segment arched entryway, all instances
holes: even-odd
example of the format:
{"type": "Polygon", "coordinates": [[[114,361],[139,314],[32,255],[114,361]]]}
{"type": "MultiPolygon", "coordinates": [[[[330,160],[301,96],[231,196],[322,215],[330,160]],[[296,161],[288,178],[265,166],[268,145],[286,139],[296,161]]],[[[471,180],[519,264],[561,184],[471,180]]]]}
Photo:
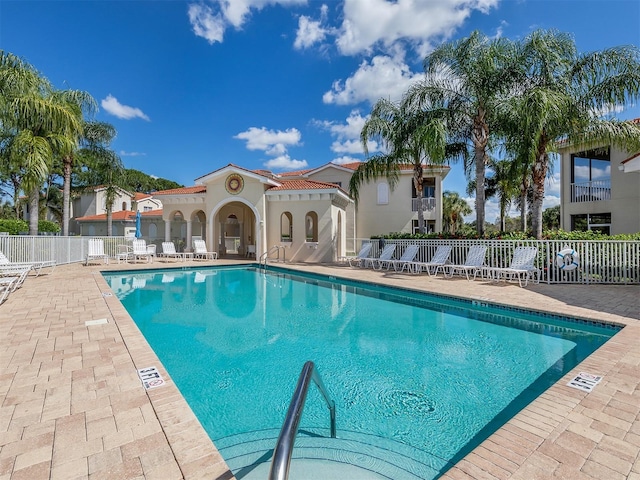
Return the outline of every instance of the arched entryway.
{"type": "Polygon", "coordinates": [[[254,256],[259,249],[257,246],[260,243],[257,218],[257,214],[253,206],[238,200],[234,200],[217,206],[212,213],[211,217],[214,223],[214,234],[217,242],[218,252],[219,256],[229,258],[247,258],[249,255],[254,256]]]}

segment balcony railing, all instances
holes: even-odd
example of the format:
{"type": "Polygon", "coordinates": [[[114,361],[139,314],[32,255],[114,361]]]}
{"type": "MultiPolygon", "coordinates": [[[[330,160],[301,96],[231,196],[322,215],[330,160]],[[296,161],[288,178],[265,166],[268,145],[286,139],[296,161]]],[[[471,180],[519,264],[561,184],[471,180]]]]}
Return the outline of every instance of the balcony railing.
{"type": "Polygon", "coordinates": [[[436,203],[436,199],[433,197],[428,197],[426,198],[412,198],[412,211],[417,212],[421,207],[423,211],[431,211],[435,209],[436,203]]]}
{"type": "Polygon", "coordinates": [[[611,185],[609,180],[596,180],[598,181],[593,181],[571,184],[571,203],[600,201],[605,200],[611,200],[611,185]]]}

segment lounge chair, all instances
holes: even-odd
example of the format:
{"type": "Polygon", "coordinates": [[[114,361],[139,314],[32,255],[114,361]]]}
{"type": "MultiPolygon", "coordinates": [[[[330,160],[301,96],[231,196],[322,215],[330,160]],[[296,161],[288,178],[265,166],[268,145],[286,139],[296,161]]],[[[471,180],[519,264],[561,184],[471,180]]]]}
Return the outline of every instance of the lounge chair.
{"type": "Polygon", "coordinates": [[[128,262],[130,259],[132,254],[132,250],[130,246],[128,245],[127,245],[122,244],[118,245],[118,251],[116,255],[116,258],[119,264],[121,261],[128,262]]]}
{"type": "Polygon", "coordinates": [[[31,265],[27,264],[19,265],[21,264],[15,264],[11,265],[0,265],[0,278],[4,284],[10,284],[10,291],[12,292],[21,287],[29,273],[32,270],[31,265]]]}
{"type": "Polygon", "coordinates": [[[349,266],[352,267],[361,266],[362,262],[369,256],[373,244],[369,242],[363,243],[359,252],[356,256],[343,257],[342,260],[345,260],[349,262],[349,266]]]}
{"type": "Polygon", "coordinates": [[[180,259],[184,261],[185,257],[184,253],[180,253],[176,252],[175,246],[173,242],[162,242],[162,251],[158,257],[170,259],[168,258],[180,259]]]}
{"type": "Polygon", "coordinates": [[[444,266],[450,263],[449,258],[452,248],[450,245],[441,245],[437,247],[436,251],[432,257],[428,262],[415,262],[411,264],[411,267],[415,269],[416,273],[426,270],[429,275],[436,275],[441,268],[444,273],[444,266]]]}
{"type": "Polygon", "coordinates": [[[538,247],[532,246],[518,246],[515,250],[509,267],[485,267],[482,269],[483,273],[488,275],[493,280],[497,281],[503,278],[506,280],[512,280],[517,276],[520,287],[527,286],[530,278],[533,278],[534,283],[539,283],[540,269],[536,268],[534,264],[538,253],[538,247]]]}
{"type": "Polygon", "coordinates": [[[466,275],[467,280],[470,280],[469,274],[473,271],[473,277],[474,281],[479,272],[481,275],[487,248],[485,245],[476,245],[470,247],[467,253],[466,259],[464,264],[450,264],[443,266],[444,276],[450,278],[452,278],[455,273],[464,274],[466,275]]]}
{"type": "Polygon", "coordinates": [[[379,257],[375,258],[371,257],[364,260],[363,268],[366,268],[370,266],[375,269],[381,269],[384,264],[392,258],[395,252],[396,244],[387,244],[383,249],[379,257]]]}
{"type": "Polygon", "coordinates": [[[57,264],[54,260],[46,261],[20,262],[11,262],[0,250],[0,266],[4,266],[21,267],[28,266],[35,274],[37,276],[41,274],[43,268],[52,268],[48,273],[52,273],[55,268],[57,264]]]}
{"type": "Polygon", "coordinates": [[[2,304],[13,290],[13,284],[17,280],[16,277],[5,277],[0,279],[0,304],[2,304]]]}
{"type": "Polygon", "coordinates": [[[200,258],[203,259],[218,259],[218,252],[213,252],[207,251],[206,244],[204,240],[193,240],[194,254],[194,259],[200,258]]]}
{"type": "Polygon", "coordinates": [[[104,241],[101,239],[88,239],[88,250],[85,265],[88,265],[90,261],[102,259],[106,265],[109,263],[109,256],[105,254],[104,249],[104,241]]]}
{"type": "Polygon", "coordinates": [[[151,263],[153,260],[153,255],[148,249],[145,240],[139,239],[134,239],[132,243],[132,249],[130,259],[135,262],[139,259],[146,259],[147,262],[151,263]]]}
{"type": "Polygon", "coordinates": [[[388,270],[393,265],[394,271],[398,272],[399,267],[401,273],[405,268],[409,269],[415,258],[417,254],[419,249],[419,245],[409,245],[402,254],[399,259],[383,260],[381,262],[381,268],[385,266],[388,270]]]}

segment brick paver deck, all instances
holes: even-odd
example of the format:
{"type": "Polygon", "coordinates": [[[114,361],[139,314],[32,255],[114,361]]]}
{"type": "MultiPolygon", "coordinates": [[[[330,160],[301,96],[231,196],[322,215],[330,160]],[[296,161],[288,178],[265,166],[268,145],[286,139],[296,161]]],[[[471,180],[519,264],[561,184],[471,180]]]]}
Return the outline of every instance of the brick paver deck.
{"type": "MultiPolygon", "coordinates": [[[[234,477],[142,335],[99,273],[103,269],[159,268],[172,265],[155,263],[151,265],[62,265],[52,274],[30,278],[0,306],[0,479],[190,479],[201,478],[225,480],[234,477]],[[139,380],[136,369],[155,365],[168,381],[165,387],[145,391],[139,380]],[[106,323],[86,325],[87,321],[104,319],[106,323]]],[[[640,286],[531,285],[524,290],[513,284],[438,278],[348,268],[344,266],[292,265],[291,267],[462,297],[623,324],[624,329],[474,450],[444,476],[448,479],[619,479],[640,480],[640,286]],[[564,386],[579,370],[605,376],[592,392],[586,393],[564,386]]]]}

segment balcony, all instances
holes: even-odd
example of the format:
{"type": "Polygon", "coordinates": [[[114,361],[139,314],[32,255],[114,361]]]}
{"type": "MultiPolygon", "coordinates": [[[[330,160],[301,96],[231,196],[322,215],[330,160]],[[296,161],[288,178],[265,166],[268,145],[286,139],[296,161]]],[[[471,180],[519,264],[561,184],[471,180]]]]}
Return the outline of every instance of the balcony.
{"type": "Polygon", "coordinates": [[[574,203],[599,201],[611,199],[611,187],[610,180],[596,180],[598,181],[593,181],[577,183],[571,183],[571,202],[574,203]]]}
{"type": "Polygon", "coordinates": [[[412,198],[412,211],[417,212],[420,208],[424,211],[433,211],[436,206],[436,199],[433,197],[428,197],[424,198],[412,198]]]}

